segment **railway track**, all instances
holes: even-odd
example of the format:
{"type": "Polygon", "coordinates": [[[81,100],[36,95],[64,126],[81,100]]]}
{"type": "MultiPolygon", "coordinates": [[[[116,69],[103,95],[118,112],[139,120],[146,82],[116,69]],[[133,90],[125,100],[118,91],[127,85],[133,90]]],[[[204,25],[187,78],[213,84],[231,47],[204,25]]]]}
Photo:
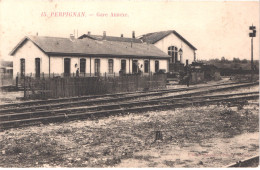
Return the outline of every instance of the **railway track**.
{"type": "MultiPolygon", "coordinates": [[[[9,108],[14,108],[30,106],[37,105],[47,105],[55,103],[61,103],[77,102],[87,100],[92,100],[102,98],[107,100],[113,98],[121,97],[134,96],[138,96],[143,97],[147,96],[164,95],[162,94],[177,92],[195,90],[193,89],[198,89],[210,87],[214,87],[226,85],[239,85],[243,86],[245,84],[249,84],[247,83],[236,83],[232,82],[234,83],[220,83],[212,85],[209,85],[197,87],[184,88],[174,89],[168,89],[158,90],[148,91],[128,92],[124,93],[108,94],[99,95],[85,96],[76,97],[64,98],[54,99],[42,100],[38,100],[22,102],[18,103],[6,104],[0,105],[0,109],[9,108]]],[[[256,85],[258,83],[251,83],[252,85],[256,85]]]]}
{"type": "Polygon", "coordinates": [[[161,96],[167,94],[188,91],[193,91],[193,92],[181,95],[183,96],[187,96],[206,93],[223,90],[228,90],[228,89],[244,87],[254,85],[258,83],[245,83],[241,84],[233,83],[226,83],[224,84],[209,85],[201,87],[184,88],[178,89],[169,89],[156,91],[144,92],[138,92],[110,94],[104,95],[88,96],[68,98],[56,99],[36,101],[32,101],[19,103],[0,105],[0,114],[14,112],[21,112],[31,110],[29,111],[44,110],[48,110],[56,108],[69,107],[74,107],[83,106],[102,103],[113,102],[123,101],[137,99],[139,98],[161,96]],[[222,87],[220,88],[213,88],[215,87],[222,87]],[[206,91],[205,88],[209,88],[206,91]],[[202,91],[199,89],[205,89],[202,91]],[[194,91],[195,90],[200,90],[198,91],[194,91]]]}
{"type": "MultiPolygon", "coordinates": [[[[194,96],[190,97],[185,97],[181,95],[161,97],[156,99],[137,101],[111,103],[107,104],[102,104],[94,106],[89,106],[75,107],[59,109],[54,109],[42,111],[27,112],[19,113],[12,113],[0,115],[0,125],[1,129],[23,126],[38,124],[40,122],[44,123],[79,119],[98,117],[103,116],[107,116],[117,114],[123,114],[135,112],[141,112],[158,109],[168,109],[184,107],[194,105],[202,105],[217,104],[223,102],[238,102],[242,100],[243,102],[248,100],[255,99],[259,99],[259,92],[251,92],[249,93],[236,93],[221,95],[194,96]]],[[[210,90],[215,90],[214,88],[210,90]]]]}
{"type": "Polygon", "coordinates": [[[227,168],[242,167],[258,167],[259,165],[259,155],[258,155],[256,156],[255,156],[245,159],[241,161],[239,161],[235,163],[229,165],[223,168],[227,168]]]}

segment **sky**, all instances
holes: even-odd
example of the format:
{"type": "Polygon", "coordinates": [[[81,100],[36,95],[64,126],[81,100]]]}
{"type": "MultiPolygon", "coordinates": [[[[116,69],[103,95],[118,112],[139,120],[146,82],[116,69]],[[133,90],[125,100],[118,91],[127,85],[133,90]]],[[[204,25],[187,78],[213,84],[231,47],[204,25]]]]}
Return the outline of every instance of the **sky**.
{"type": "Polygon", "coordinates": [[[249,26],[254,24],[257,30],[256,37],[253,39],[254,43],[254,59],[259,59],[259,1],[181,1],[161,0],[157,1],[133,0],[116,1],[88,0],[82,0],[76,1],[68,0],[64,1],[52,0],[0,0],[0,58],[12,62],[12,56],[8,56],[10,52],[22,38],[28,35],[50,36],[61,37],[67,37],[75,31],[79,36],[90,31],[91,34],[100,35],[105,31],[107,35],[114,36],[119,36],[124,33],[124,37],[131,37],[133,30],[137,36],[151,32],[171,30],[175,30],[197,48],[197,58],[205,60],[224,57],[231,60],[234,58],[246,59],[251,60],[251,40],[249,36],[249,26]],[[111,13],[118,13],[123,15],[117,17],[111,16],[111,13]],[[75,14],[78,16],[68,16],[75,14]]]}

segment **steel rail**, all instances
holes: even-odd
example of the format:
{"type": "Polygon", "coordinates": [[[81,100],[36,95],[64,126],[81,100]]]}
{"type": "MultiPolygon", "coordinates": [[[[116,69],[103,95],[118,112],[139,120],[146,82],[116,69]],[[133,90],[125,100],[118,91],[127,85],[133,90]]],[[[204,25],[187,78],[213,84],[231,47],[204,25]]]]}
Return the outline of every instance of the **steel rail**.
{"type": "MultiPolygon", "coordinates": [[[[83,100],[95,99],[100,98],[111,97],[115,97],[127,95],[139,95],[144,93],[144,96],[149,95],[157,95],[174,92],[187,91],[208,87],[212,87],[219,86],[237,84],[242,84],[240,83],[236,83],[232,82],[234,83],[222,83],[211,85],[197,87],[185,88],[175,89],[171,89],[155,90],[146,92],[142,91],[134,92],[121,93],[111,94],[95,95],[91,96],[82,96],[78,97],[62,98],[56,99],[40,100],[30,101],[15,103],[10,104],[6,104],[0,105],[0,108],[3,109],[7,107],[23,107],[33,105],[45,105],[53,103],[71,102],[75,101],[75,102],[83,100]]],[[[241,83],[244,84],[250,84],[255,85],[259,83],[257,82],[253,82],[255,83],[241,83]]]]}
{"type": "MultiPolygon", "coordinates": [[[[176,92],[176,91],[168,91],[163,91],[165,92],[155,92],[151,93],[137,94],[126,96],[114,98],[105,98],[90,100],[85,100],[70,102],[59,103],[49,104],[39,105],[28,107],[11,108],[7,109],[0,109],[0,115],[1,113],[3,114],[13,112],[17,112],[28,111],[28,110],[32,111],[36,111],[37,109],[46,110],[50,110],[54,108],[64,107],[73,107],[84,106],[101,103],[115,102],[128,100],[140,98],[142,97],[155,96],[163,95],[163,94],[176,92]]],[[[225,90],[232,88],[243,87],[250,85],[252,84],[250,82],[249,84],[245,84],[233,85],[226,87],[221,87],[221,89],[218,88],[214,89],[210,89],[206,92],[205,90],[196,92],[179,95],[176,95],[176,97],[182,97],[199,94],[203,94],[216,91],[225,90]]],[[[197,89],[201,89],[203,87],[194,88],[187,89],[187,91],[195,90],[197,89]]],[[[217,87],[215,86],[206,86],[209,87],[217,87]]],[[[177,91],[178,92],[181,92],[182,90],[177,91]]],[[[169,96],[170,99],[173,96],[169,96]]]]}
{"type": "MultiPolygon", "coordinates": [[[[174,102],[174,99],[166,101],[163,101],[163,103],[160,103],[160,101],[153,101],[149,103],[147,100],[147,106],[144,106],[144,102],[143,101],[141,105],[140,102],[131,103],[119,104],[120,107],[114,108],[111,110],[92,111],[88,112],[84,109],[79,110],[81,109],[75,110],[76,109],[69,110],[64,114],[54,115],[56,114],[47,115],[44,117],[29,118],[14,120],[4,121],[0,122],[0,127],[2,127],[2,129],[9,127],[14,127],[19,126],[25,123],[38,122],[47,122],[51,121],[51,122],[55,121],[57,122],[66,120],[70,119],[73,120],[81,118],[97,117],[102,116],[107,116],[115,114],[123,114],[133,112],[138,112],[138,113],[150,110],[159,109],[168,109],[172,108],[185,107],[191,105],[199,105],[212,104],[225,101],[225,102],[229,101],[234,102],[232,101],[243,100],[257,99],[259,98],[259,94],[254,94],[252,95],[244,96],[227,98],[226,96],[220,98],[208,100],[202,100],[188,101],[186,100],[178,102],[174,102]]],[[[109,106],[103,106],[102,109],[107,108],[105,109],[109,109],[109,106]]],[[[210,96],[206,96],[207,98],[210,96]]]]}
{"type": "Polygon", "coordinates": [[[249,158],[243,159],[245,160],[237,161],[237,162],[224,167],[224,168],[228,168],[241,167],[258,167],[259,165],[259,155],[256,156],[254,156],[249,158]]]}
{"type": "Polygon", "coordinates": [[[152,104],[156,104],[162,102],[167,102],[172,99],[175,99],[172,101],[189,100],[208,99],[216,98],[221,97],[227,97],[241,95],[248,95],[257,94],[260,92],[248,92],[246,93],[235,93],[227,94],[215,95],[199,96],[187,97],[183,97],[183,95],[170,96],[157,98],[158,99],[151,99],[139,101],[122,102],[116,103],[114,104],[110,102],[110,104],[104,105],[99,105],[87,107],[86,106],[80,107],[65,108],[61,109],[56,109],[44,111],[38,111],[18,113],[12,113],[8,114],[0,115],[0,119],[1,121],[5,120],[9,120],[14,117],[18,118],[20,117],[21,118],[27,115],[27,117],[40,116],[47,115],[51,115],[60,113],[75,112],[84,110],[85,111],[92,109],[92,110],[96,109],[97,110],[108,108],[120,107],[128,105],[139,105],[152,104]]]}

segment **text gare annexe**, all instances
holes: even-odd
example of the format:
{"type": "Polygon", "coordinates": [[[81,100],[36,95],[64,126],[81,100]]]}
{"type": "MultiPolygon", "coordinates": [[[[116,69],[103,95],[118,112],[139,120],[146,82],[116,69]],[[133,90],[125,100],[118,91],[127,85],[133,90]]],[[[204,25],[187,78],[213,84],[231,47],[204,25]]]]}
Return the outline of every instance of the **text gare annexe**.
{"type": "Polygon", "coordinates": [[[110,15],[108,13],[104,13],[98,12],[96,14],[97,17],[110,17],[108,16],[115,17],[126,17],[129,15],[126,13],[117,13],[111,12],[110,15]]]}
{"type": "Polygon", "coordinates": [[[127,17],[129,15],[126,13],[111,13],[111,17],[127,17]]]}

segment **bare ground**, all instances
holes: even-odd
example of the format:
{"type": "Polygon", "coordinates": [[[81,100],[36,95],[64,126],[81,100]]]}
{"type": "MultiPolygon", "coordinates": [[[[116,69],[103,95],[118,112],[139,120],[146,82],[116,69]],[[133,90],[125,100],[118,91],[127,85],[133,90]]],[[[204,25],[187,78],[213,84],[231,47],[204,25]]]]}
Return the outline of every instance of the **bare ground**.
{"type": "Polygon", "coordinates": [[[23,92],[21,91],[9,92],[1,91],[0,89],[0,104],[4,104],[17,103],[21,102],[22,101],[15,99],[18,97],[23,97],[23,92]]]}
{"type": "Polygon", "coordinates": [[[7,130],[0,133],[0,167],[221,167],[249,157],[258,154],[259,148],[258,142],[259,138],[258,131],[259,127],[258,120],[258,106],[254,104],[259,102],[257,100],[253,104],[240,107],[213,106],[197,107],[190,107],[183,109],[178,109],[167,111],[159,111],[137,114],[131,114],[123,116],[111,116],[107,118],[69,122],[7,130]],[[162,140],[155,140],[156,131],[161,131],[162,136],[162,140]]]}

